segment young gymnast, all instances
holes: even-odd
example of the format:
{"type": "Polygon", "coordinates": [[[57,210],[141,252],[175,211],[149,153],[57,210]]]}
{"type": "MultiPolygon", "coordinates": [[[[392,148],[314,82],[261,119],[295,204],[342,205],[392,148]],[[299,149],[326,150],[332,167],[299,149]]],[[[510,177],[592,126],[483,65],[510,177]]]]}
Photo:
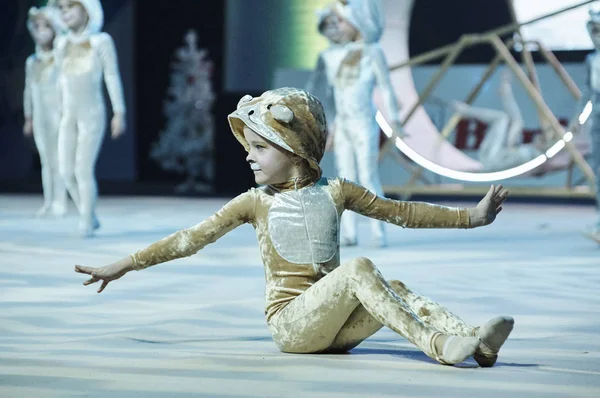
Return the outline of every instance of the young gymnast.
{"type": "MultiPolygon", "coordinates": [[[[333,94],[335,109],[334,133],[332,137],[334,155],[338,175],[352,181],[356,181],[376,194],[382,196],[383,192],[379,174],[379,153],[380,129],[375,119],[376,111],[373,99],[374,91],[377,87],[381,91],[390,121],[396,132],[401,133],[399,106],[390,81],[389,68],[385,55],[379,43],[384,31],[384,12],[380,0],[362,0],[342,1],[338,0],[320,12],[319,31],[332,44],[320,54],[313,80],[318,76],[325,76],[333,94]]],[[[357,245],[357,216],[350,212],[344,214],[341,223],[341,244],[345,246],[357,245]]],[[[376,220],[371,220],[372,246],[385,247],[387,242],[383,223],[376,220]]]]}
{"type": "Polygon", "coordinates": [[[266,319],[274,340],[281,351],[292,353],[335,353],[349,351],[385,325],[400,334],[432,358],[443,364],[457,364],[474,355],[480,366],[493,366],[500,348],[513,328],[513,318],[496,317],[481,327],[471,326],[435,302],[409,289],[401,281],[387,281],[368,258],[357,258],[340,266],[339,237],[339,220],[345,209],[406,228],[472,228],[487,225],[494,221],[508,193],[500,186],[493,186],[478,205],[472,208],[445,207],[426,203],[396,201],[380,197],[358,185],[340,178],[322,178],[319,163],[323,155],[326,137],[326,122],[322,106],[314,96],[300,89],[282,88],[266,92],[256,99],[246,94],[240,101],[236,110],[227,117],[233,133],[248,152],[247,160],[260,187],[251,189],[233,199],[212,216],[197,225],[177,232],[113,264],[99,268],[76,265],[75,272],[91,275],[84,285],[103,281],[97,292],[102,292],[108,284],[133,270],[141,270],[153,265],[192,255],[240,225],[248,223],[255,227],[266,277],[266,319]]]}
{"type": "Polygon", "coordinates": [[[104,79],[112,105],[113,115],[110,125],[112,138],[117,138],[125,132],[125,104],[115,45],[110,35],[101,31],[104,19],[102,6],[99,0],[50,0],[49,4],[59,10],[69,32],[56,40],[56,52],[60,70],[60,82],[63,101],[63,112],[60,124],[58,154],[60,171],[68,191],[80,213],[79,231],[82,236],[89,238],[100,225],[96,215],[96,207],[98,192],[95,174],[96,161],[104,139],[106,123],[106,112],[102,84],[104,79]]]}
{"type": "Polygon", "coordinates": [[[63,216],[67,210],[67,192],[59,172],[58,157],[58,139],[61,110],[61,99],[58,81],[58,71],[53,52],[53,43],[56,37],[64,30],[58,14],[53,8],[47,7],[38,8],[32,7],[28,14],[27,27],[35,43],[35,53],[27,58],[25,68],[24,111],[25,120],[23,131],[26,136],[32,135],[40,158],[44,201],[42,206],[35,215],[42,217],[51,213],[57,216],[63,216]]]}

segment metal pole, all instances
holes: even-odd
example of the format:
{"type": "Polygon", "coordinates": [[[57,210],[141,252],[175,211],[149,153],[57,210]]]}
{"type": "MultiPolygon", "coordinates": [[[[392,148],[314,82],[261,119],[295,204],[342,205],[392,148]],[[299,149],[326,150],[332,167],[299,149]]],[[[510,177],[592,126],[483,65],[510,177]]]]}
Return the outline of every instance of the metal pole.
{"type": "MultiPolygon", "coordinates": [[[[563,128],[544,101],[540,93],[535,88],[521,69],[516,61],[502,41],[497,35],[489,35],[488,39],[502,57],[524,87],[536,106],[542,113],[544,118],[549,122],[556,139],[562,139],[565,132],[563,128]]],[[[592,188],[595,186],[594,172],[570,140],[566,144],[566,148],[570,153],[574,161],[582,171],[592,188]]]]}
{"type": "MultiPolygon", "coordinates": [[[[513,32],[521,27],[549,18],[594,2],[595,0],[588,0],[554,12],[522,23],[513,23],[482,33],[483,34],[489,34],[501,36],[513,32]]],[[[450,44],[424,53],[414,57],[409,60],[399,64],[391,66],[390,70],[398,69],[407,66],[411,66],[423,63],[443,56],[451,52],[455,44],[450,44]]]]}

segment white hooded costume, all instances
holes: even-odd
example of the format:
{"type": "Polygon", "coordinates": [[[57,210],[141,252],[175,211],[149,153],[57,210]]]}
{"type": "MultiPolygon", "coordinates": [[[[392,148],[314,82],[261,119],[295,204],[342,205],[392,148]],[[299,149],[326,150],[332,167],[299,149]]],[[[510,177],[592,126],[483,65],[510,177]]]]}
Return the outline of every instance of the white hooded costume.
{"type": "MultiPolygon", "coordinates": [[[[66,190],[59,172],[58,155],[58,137],[61,109],[60,92],[58,82],[58,71],[53,52],[42,49],[39,45],[36,45],[35,53],[27,58],[25,68],[24,111],[25,118],[32,121],[34,140],[39,154],[41,166],[44,201],[42,208],[36,213],[40,216],[46,215],[50,211],[56,215],[64,215],[66,211],[66,190]]],[[[27,27],[33,37],[35,33],[35,19],[39,17],[45,18],[53,28],[55,35],[59,35],[64,29],[57,11],[49,7],[38,8],[34,7],[29,10],[27,27]]]]}
{"type": "MultiPolygon", "coordinates": [[[[59,160],[60,170],[68,190],[79,210],[81,217],[80,230],[84,236],[90,236],[99,225],[95,213],[97,197],[97,184],[95,178],[95,166],[106,128],[106,112],[102,89],[102,80],[103,76],[108,90],[114,114],[126,114],[122,86],[114,43],[110,35],[101,31],[103,24],[103,11],[99,0],[77,0],[87,11],[89,19],[85,30],[77,35],[71,31],[58,39],[55,46],[61,74],[60,83],[63,100],[63,114],[60,125],[59,144],[59,160]]],[[[57,0],[51,0],[50,3],[56,5],[57,0]]]]}
{"type": "MultiPolygon", "coordinates": [[[[382,92],[385,105],[393,123],[399,123],[399,107],[390,82],[388,65],[383,51],[378,42],[382,35],[384,27],[383,11],[380,2],[376,0],[354,0],[346,4],[336,3],[336,11],[359,31],[361,36],[360,40],[342,45],[333,46],[322,53],[319,61],[324,64],[327,78],[333,89],[336,110],[334,141],[334,153],[339,176],[359,183],[379,196],[384,195],[378,172],[379,134],[380,129],[375,120],[376,110],[373,100],[373,93],[377,84],[382,92]]],[[[356,244],[356,214],[347,211],[342,218],[341,229],[341,244],[356,244]]],[[[372,220],[372,231],[374,242],[381,246],[385,245],[385,237],[383,225],[380,221],[372,220]]]]}

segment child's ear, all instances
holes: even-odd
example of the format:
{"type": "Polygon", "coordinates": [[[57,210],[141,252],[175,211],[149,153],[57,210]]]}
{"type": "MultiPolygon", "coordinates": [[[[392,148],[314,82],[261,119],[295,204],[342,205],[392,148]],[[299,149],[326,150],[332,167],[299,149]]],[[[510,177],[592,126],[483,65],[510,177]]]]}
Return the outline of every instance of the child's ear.
{"type": "Polygon", "coordinates": [[[269,108],[270,112],[275,120],[285,123],[290,123],[294,119],[294,115],[292,110],[285,105],[275,104],[269,108]]]}
{"type": "Polygon", "coordinates": [[[248,102],[252,100],[253,98],[251,95],[247,94],[246,94],[238,101],[237,108],[238,109],[243,105],[248,102]]]}

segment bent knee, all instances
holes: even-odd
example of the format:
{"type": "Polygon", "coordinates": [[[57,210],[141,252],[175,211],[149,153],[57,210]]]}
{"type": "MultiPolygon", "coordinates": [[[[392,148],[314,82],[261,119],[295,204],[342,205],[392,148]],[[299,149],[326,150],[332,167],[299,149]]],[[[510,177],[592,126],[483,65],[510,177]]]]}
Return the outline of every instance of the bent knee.
{"type": "Polygon", "coordinates": [[[359,273],[367,271],[371,271],[376,268],[373,262],[367,258],[363,257],[358,257],[346,263],[346,268],[351,272],[355,272],[359,273]]]}

